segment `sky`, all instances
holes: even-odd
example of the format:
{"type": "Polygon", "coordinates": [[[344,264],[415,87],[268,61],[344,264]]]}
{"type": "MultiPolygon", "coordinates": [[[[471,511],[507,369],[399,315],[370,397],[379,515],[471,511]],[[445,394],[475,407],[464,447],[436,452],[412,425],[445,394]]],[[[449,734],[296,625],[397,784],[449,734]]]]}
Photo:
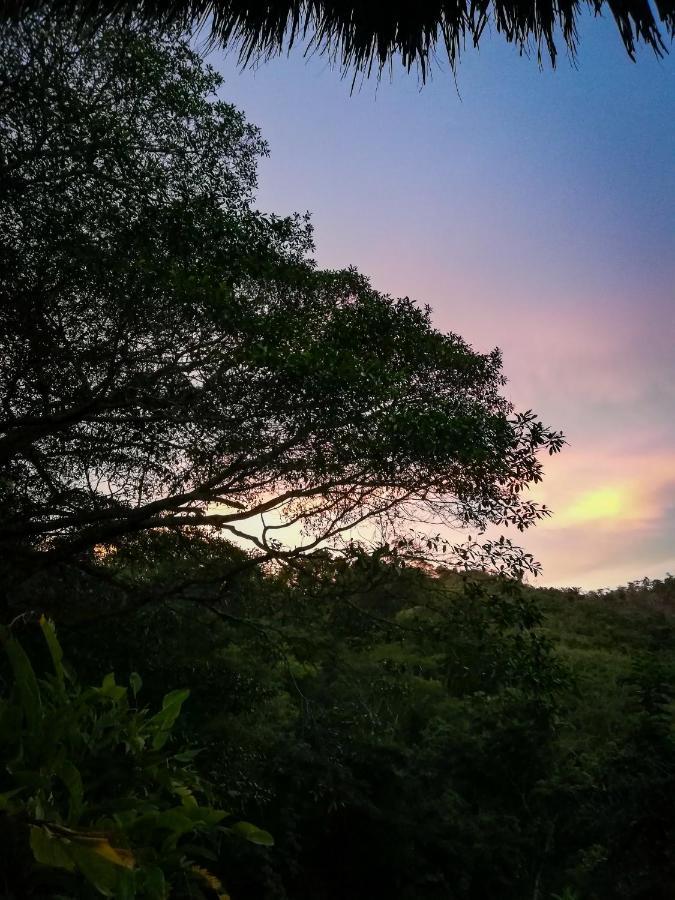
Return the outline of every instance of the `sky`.
{"type": "Polygon", "coordinates": [[[332,268],[356,265],[380,291],[430,304],[437,328],[458,333],[479,350],[502,349],[508,396],[519,409],[534,409],[546,424],[564,431],[568,444],[560,456],[545,460],[545,478],[534,497],[552,508],[555,515],[518,538],[544,567],[536,583],[592,589],[675,572],[675,46],[662,61],[643,48],[635,64],[628,59],[610,20],[589,18],[582,22],[580,51],[574,64],[562,53],[557,68],[540,70],[534,58],[522,57],[496,34],[465,54],[455,75],[441,68],[425,86],[404,71],[363,82],[356,90],[320,57],[305,59],[300,51],[241,72],[234,56],[215,53],[210,60],[226,78],[221,96],[244,110],[270,144],[270,156],[260,164],[258,207],[281,214],[311,211],[319,265],[332,268]]]}

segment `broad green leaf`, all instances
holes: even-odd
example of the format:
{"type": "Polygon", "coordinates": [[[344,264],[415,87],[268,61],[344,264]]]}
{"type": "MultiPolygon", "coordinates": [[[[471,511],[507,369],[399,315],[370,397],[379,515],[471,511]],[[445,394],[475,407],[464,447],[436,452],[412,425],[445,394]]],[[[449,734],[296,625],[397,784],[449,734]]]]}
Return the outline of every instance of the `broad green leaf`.
{"type": "Polygon", "coordinates": [[[202,751],[200,748],[195,750],[189,750],[174,754],[172,758],[176,761],[181,762],[192,762],[202,751]]]}
{"type": "Polygon", "coordinates": [[[270,833],[250,823],[241,821],[231,826],[231,831],[248,841],[252,843],[264,846],[274,846],[274,838],[270,833]]]}
{"type": "Polygon", "coordinates": [[[106,859],[91,846],[86,844],[73,844],[71,853],[77,867],[87,880],[103,895],[109,897],[116,897],[116,889],[119,879],[119,867],[106,859]]]}
{"type": "Polygon", "coordinates": [[[177,706],[179,711],[185,700],[189,697],[190,691],[187,689],[178,689],[173,691],[172,691],[165,695],[162,702],[162,711],[166,710],[173,709],[177,706]]]}
{"type": "Polygon", "coordinates": [[[192,791],[188,786],[172,784],[172,789],[176,796],[180,797],[183,805],[187,807],[194,807],[198,806],[197,801],[192,791]]]}
{"type": "Polygon", "coordinates": [[[186,813],[185,808],[177,807],[172,809],[144,814],[127,823],[126,828],[128,832],[141,835],[157,829],[169,831],[179,836],[194,829],[195,823],[186,813]]]}
{"type": "Polygon", "coordinates": [[[195,805],[186,806],[182,808],[185,815],[196,825],[201,825],[214,826],[221,822],[228,815],[225,811],[203,806],[195,805]]]}
{"type": "Polygon", "coordinates": [[[42,615],[39,621],[40,626],[48,646],[56,676],[61,687],[63,689],[65,677],[65,671],[63,665],[63,652],[57,637],[55,627],[52,621],[47,619],[42,615]]]}
{"type": "Polygon", "coordinates": [[[99,693],[116,701],[121,700],[126,694],[128,690],[124,687],[116,684],[114,673],[109,673],[104,678],[99,693]]]}
{"type": "Polygon", "coordinates": [[[33,731],[39,731],[42,715],[42,707],[39,686],[35,673],[28,657],[20,643],[15,638],[11,638],[5,642],[5,649],[9,659],[21,705],[29,727],[33,731]]]}
{"type": "Polygon", "coordinates": [[[150,719],[148,725],[152,728],[156,730],[153,740],[153,749],[159,749],[164,746],[169,735],[170,731],[181,712],[182,705],[189,695],[189,690],[176,690],[169,693],[164,697],[161,710],[150,719]]]}
{"type": "Polygon", "coordinates": [[[39,826],[30,826],[30,845],[34,856],[37,862],[50,867],[64,869],[74,871],[75,865],[71,852],[70,843],[50,832],[47,828],[39,826]]]}
{"type": "Polygon", "coordinates": [[[69,796],[69,820],[75,823],[81,813],[82,809],[84,790],[81,776],[79,771],[71,761],[65,760],[58,768],[56,773],[68,790],[69,796]]]}
{"type": "Polygon", "coordinates": [[[134,698],[136,698],[142,686],[142,680],[140,675],[136,672],[132,672],[129,677],[129,684],[134,698]]]}
{"type": "Polygon", "coordinates": [[[163,873],[161,869],[157,867],[152,867],[142,871],[143,886],[145,890],[144,896],[149,900],[165,900],[169,895],[169,889],[163,873]]]}
{"type": "Polygon", "coordinates": [[[135,866],[135,858],[132,852],[126,848],[113,847],[108,840],[102,840],[91,847],[92,851],[109,862],[122,867],[130,869],[135,866]]]}
{"type": "Polygon", "coordinates": [[[136,870],[128,870],[118,869],[115,890],[115,900],[136,900],[141,896],[148,898],[147,893],[140,894],[137,889],[136,870]]]}

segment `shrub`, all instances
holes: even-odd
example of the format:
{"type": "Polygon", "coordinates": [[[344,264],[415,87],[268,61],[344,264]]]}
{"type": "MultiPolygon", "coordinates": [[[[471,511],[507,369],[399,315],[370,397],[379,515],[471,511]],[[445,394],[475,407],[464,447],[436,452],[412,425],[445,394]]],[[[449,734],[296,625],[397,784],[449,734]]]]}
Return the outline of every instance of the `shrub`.
{"type": "Polygon", "coordinates": [[[0,837],[6,859],[3,867],[6,896],[106,896],[163,900],[166,896],[227,897],[218,877],[204,865],[217,858],[218,843],[228,835],[237,835],[254,843],[272,844],[271,836],[247,822],[233,822],[226,812],[209,804],[209,792],[194,768],[195,749],[177,749],[171,735],[189,690],[173,690],[165,695],[160,710],[154,713],[138,704],[141,677],[133,672],[126,687],[117,683],[112,672],[97,687],[82,687],[64,660],[53,624],[42,617],[40,625],[50,653],[51,671],[38,677],[20,641],[6,629],[2,636],[11,674],[9,690],[0,700],[0,750],[4,762],[0,776],[0,837]]]}

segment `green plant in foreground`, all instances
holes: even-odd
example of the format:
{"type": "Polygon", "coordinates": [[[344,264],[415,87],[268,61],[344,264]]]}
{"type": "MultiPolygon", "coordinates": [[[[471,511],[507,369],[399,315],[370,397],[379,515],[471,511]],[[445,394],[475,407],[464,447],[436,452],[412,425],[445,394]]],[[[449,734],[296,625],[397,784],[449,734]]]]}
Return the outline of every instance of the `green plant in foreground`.
{"type": "Polygon", "coordinates": [[[107,674],[99,687],[81,687],[67,666],[52,623],[42,618],[39,623],[50,653],[52,671],[38,677],[21,643],[8,630],[1,634],[13,678],[8,695],[0,698],[0,843],[6,858],[1,868],[6,896],[103,896],[125,898],[203,897],[227,897],[219,879],[203,863],[217,859],[218,842],[231,833],[263,846],[273,844],[271,835],[246,822],[228,823],[228,814],[207,804],[205,788],[193,766],[196,750],[173,751],[168,743],[189,690],[173,690],[165,695],[160,710],[154,714],[136,704],[142,678],[132,673],[128,687],[116,684],[114,674],[107,674]]]}

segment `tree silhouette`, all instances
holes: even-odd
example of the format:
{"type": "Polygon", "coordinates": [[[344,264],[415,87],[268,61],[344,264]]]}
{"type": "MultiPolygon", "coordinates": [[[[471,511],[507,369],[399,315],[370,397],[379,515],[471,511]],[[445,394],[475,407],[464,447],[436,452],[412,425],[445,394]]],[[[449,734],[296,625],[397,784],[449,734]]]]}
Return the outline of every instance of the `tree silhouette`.
{"type": "Polygon", "coordinates": [[[0,32],[3,79],[0,92],[0,183],[4,197],[0,217],[0,495],[3,511],[0,540],[7,554],[63,561],[130,533],[202,525],[248,539],[263,556],[279,555],[277,517],[303,528],[312,547],[367,520],[396,531],[414,519],[441,524],[531,523],[542,513],[521,491],[540,476],[539,450],[558,450],[563,439],[543,427],[532,413],[517,415],[503,396],[499,353],[477,354],[458,336],[434,330],[427,309],[377,293],[357,271],[321,271],[312,263],[310,225],[301,217],[278,218],[259,214],[252,206],[257,156],[267,151],[258,133],[234,108],[212,97],[221,80],[182,39],[141,28],[113,27],[82,39],[36,18],[0,32]],[[250,527],[251,515],[269,515],[262,536],[250,527]]]}

